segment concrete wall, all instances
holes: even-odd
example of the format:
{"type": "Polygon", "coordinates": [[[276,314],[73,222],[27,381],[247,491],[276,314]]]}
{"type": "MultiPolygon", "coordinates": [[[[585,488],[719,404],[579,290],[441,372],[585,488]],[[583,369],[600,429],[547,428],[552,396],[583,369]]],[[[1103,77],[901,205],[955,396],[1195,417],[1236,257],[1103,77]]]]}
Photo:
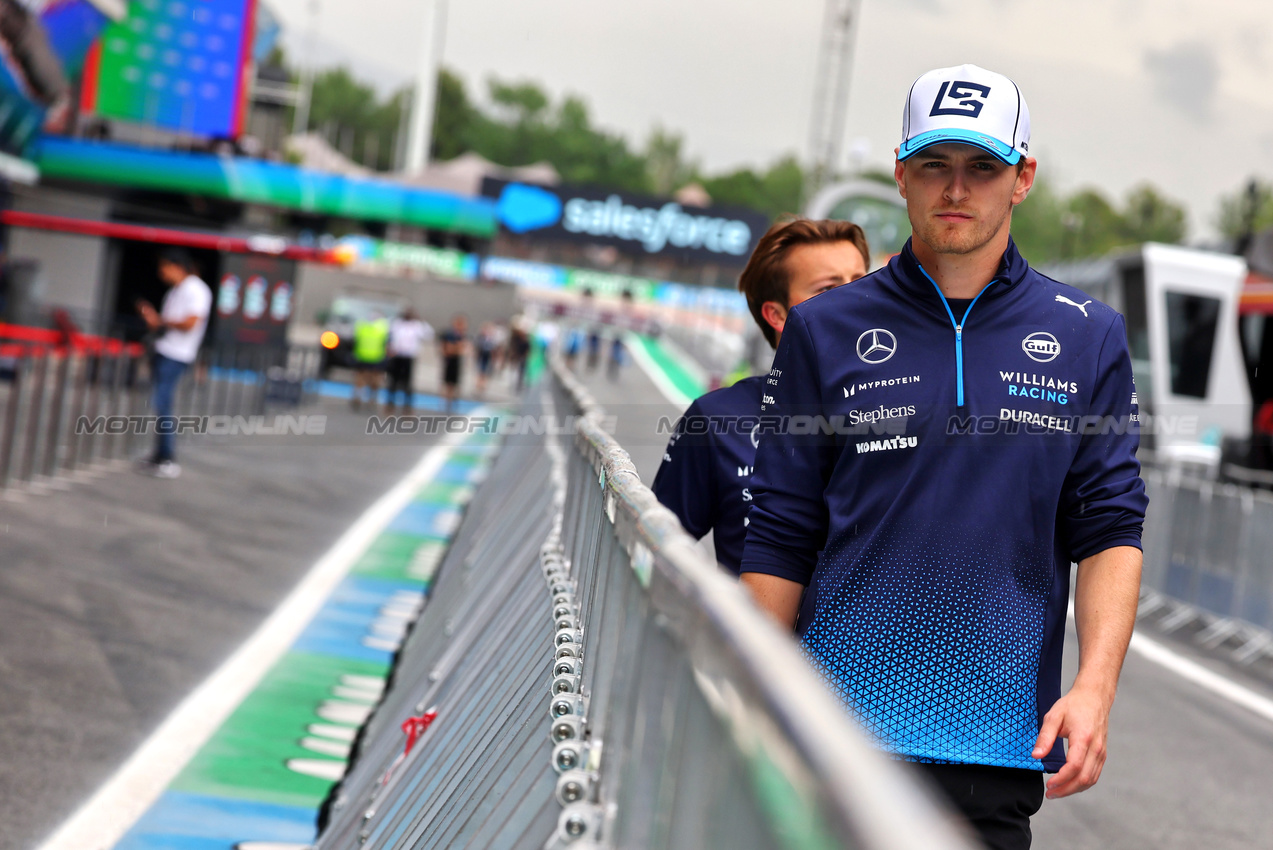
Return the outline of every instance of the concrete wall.
{"type": "MultiPolygon", "coordinates": [[[[385,293],[405,298],[424,320],[439,330],[448,325],[453,314],[460,312],[467,314],[471,329],[485,321],[507,322],[519,311],[515,287],[510,284],[465,283],[440,280],[374,276],[350,271],[337,267],[306,263],[301,265],[297,274],[296,301],[293,324],[294,331],[304,329],[303,334],[318,323],[317,316],[328,309],[334,297],[343,293],[354,291],[385,293]]],[[[293,341],[301,342],[293,332],[293,341]]]]}
{"type": "MultiPolygon", "coordinates": [[[[100,311],[104,297],[104,273],[107,251],[107,239],[12,227],[9,232],[9,255],[14,262],[33,261],[36,265],[33,298],[39,304],[69,308],[81,322],[100,311]]],[[[13,208],[18,211],[96,219],[106,219],[108,200],[41,187],[32,194],[22,193],[15,196],[13,208]]]]}

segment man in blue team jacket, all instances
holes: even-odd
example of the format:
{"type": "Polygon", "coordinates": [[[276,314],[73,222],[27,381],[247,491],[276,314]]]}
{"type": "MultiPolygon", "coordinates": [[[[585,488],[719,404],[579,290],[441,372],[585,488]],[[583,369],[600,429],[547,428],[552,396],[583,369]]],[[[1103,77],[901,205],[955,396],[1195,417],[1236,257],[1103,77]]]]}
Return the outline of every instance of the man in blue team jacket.
{"type": "Polygon", "coordinates": [[[912,239],[884,269],[796,308],[789,317],[765,392],[766,415],[754,476],[741,578],[764,608],[785,625],[797,627],[803,650],[864,727],[897,757],[920,764],[993,848],[1022,848],[1030,845],[1029,819],[1045,792],[1060,798],[1096,783],[1105,758],[1108,719],[1135,615],[1141,566],[1140,532],[1147,501],[1139,472],[1134,387],[1123,320],[1114,310],[1030,269],[1010,238],[1011,211],[1031,191],[1037,163],[1029,157],[1029,113],[1017,86],[1006,77],[969,65],[929,72],[909,92],[894,174],[912,225],[912,239]],[[1070,691],[1062,696],[1059,679],[1072,562],[1078,563],[1074,608],[1080,648],[1079,673],[1070,691]]]}
{"type": "MultiPolygon", "coordinates": [[[[751,499],[750,482],[758,440],[759,420],[765,376],[753,376],[708,393],[693,402],[677,424],[652,487],[660,502],[675,512],[686,530],[699,539],[712,530],[717,561],[733,573],[738,574],[751,499]]],[[[846,221],[794,219],[775,223],[759,241],[738,281],[754,318],[770,345],[776,347],[790,309],[814,296],[864,276],[869,266],[869,247],[860,226],[846,221]]]]}

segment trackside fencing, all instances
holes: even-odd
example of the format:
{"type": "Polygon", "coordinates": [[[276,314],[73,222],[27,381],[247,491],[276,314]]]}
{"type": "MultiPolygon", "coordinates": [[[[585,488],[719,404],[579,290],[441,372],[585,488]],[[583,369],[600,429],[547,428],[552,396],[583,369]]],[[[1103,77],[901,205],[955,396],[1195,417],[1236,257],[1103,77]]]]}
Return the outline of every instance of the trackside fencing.
{"type": "Polygon", "coordinates": [[[1273,655],[1273,492],[1186,476],[1178,467],[1146,467],[1142,473],[1150,499],[1143,539],[1145,558],[1140,615],[1157,617],[1159,627],[1169,631],[1191,624],[1203,626],[1196,636],[1199,642],[1214,647],[1231,643],[1235,660],[1245,663],[1273,655]]]}
{"type": "Polygon", "coordinates": [[[348,775],[330,798],[315,850],[378,848],[781,848],[894,850],[972,847],[957,827],[902,770],[871,746],[800,655],[797,646],[752,605],[736,582],[709,561],[639,479],[627,453],[599,427],[600,412],[570,375],[557,365],[536,392],[545,412],[572,426],[539,442],[511,436],[470,506],[438,575],[432,595],[404,646],[385,697],[362,731],[348,775]]]}
{"type": "MultiPolygon", "coordinates": [[[[136,456],[153,442],[155,425],[140,422],[150,411],[149,357],[143,346],[114,339],[24,326],[0,325],[0,491],[35,486],[100,465],[136,456]]],[[[176,394],[175,415],[248,415],[264,413],[267,401],[300,404],[305,383],[316,376],[320,359],[317,350],[220,347],[203,352],[194,367],[187,369],[176,394]]]]}

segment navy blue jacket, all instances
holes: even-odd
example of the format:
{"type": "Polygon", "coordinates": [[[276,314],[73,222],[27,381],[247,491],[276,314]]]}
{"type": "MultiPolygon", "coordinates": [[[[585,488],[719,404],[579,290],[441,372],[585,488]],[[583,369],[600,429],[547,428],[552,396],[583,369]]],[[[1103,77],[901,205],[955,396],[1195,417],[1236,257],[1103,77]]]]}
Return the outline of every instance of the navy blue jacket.
{"type": "Polygon", "coordinates": [[[786,419],[762,428],[742,571],[774,574],[809,586],[798,627],[803,648],[830,686],[886,748],[910,760],[1056,770],[1065,762],[1061,741],[1041,763],[1030,755],[1043,716],[1058,697],[1071,563],[1118,545],[1138,546],[1147,501],[1135,454],[1139,440],[1134,388],[1123,320],[1114,310],[1032,270],[1010,243],[996,278],[956,317],[908,245],[884,269],[794,308],[787,322],[764,395],[765,414],[786,419]]]}
{"type": "Polygon", "coordinates": [[[674,512],[688,532],[699,539],[712,530],[717,561],[737,575],[742,557],[748,511],[752,498],[749,487],[756,450],[763,377],[758,375],[708,393],[693,402],[679,422],[669,442],[652,488],[659,501],[674,512]]]}

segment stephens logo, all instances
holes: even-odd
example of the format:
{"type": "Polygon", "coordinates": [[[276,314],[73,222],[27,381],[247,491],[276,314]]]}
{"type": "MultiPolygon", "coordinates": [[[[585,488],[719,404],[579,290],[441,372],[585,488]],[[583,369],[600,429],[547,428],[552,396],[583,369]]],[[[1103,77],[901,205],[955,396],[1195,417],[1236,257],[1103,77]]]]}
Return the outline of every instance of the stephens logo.
{"type": "Polygon", "coordinates": [[[874,365],[886,362],[895,354],[897,347],[897,340],[893,333],[885,329],[877,328],[866,331],[857,339],[856,350],[859,357],[863,362],[874,365]]]}
{"type": "Polygon", "coordinates": [[[1022,340],[1022,349],[1029,357],[1037,362],[1045,363],[1055,360],[1061,352],[1061,347],[1055,336],[1047,332],[1040,331],[1030,334],[1022,340]]]}
{"type": "Polygon", "coordinates": [[[875,409],[850,411],[847,417],[848,425],[855,426],[917,415],[915,405],[908,405],[896,407],[887,407],[882,405],[875,409]]]}

